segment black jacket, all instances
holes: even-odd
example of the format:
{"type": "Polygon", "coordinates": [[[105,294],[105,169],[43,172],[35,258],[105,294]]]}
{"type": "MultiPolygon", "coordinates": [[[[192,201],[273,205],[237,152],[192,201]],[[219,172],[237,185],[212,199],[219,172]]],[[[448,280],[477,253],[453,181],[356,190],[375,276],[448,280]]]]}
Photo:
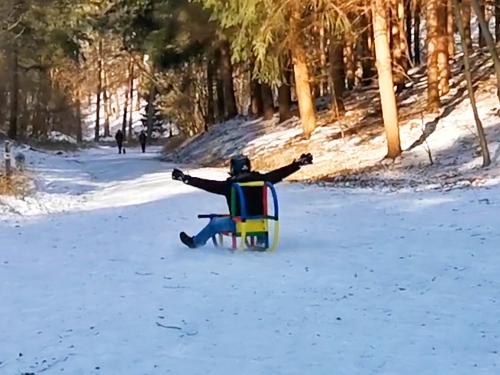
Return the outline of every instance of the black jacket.
{"type": "Polygon", "coordinates": [[[121,131],[117,131],[115,135],[115,139],[119,145],[120,144],[123,142],[124,136],[122,132],[121,131]]]}
{"type": "MultiPolygon", "coordinates": [[[[275,184],[281,181],[288,176],[292,174],[300,169],[300,164],[293,162],[288,165],[277,169],[267,173],[253,172],[248,173],[235,177],[230,177],[224,181],[218,181],[199,178],[190,176],[186,178],[185,182],[190,185],[212,193],[225,196],[229,210],[231,211],[231,187],[233,183],[238,182],[266,181],[275,184]]],[[[259,215],[263,213],[262,196],[262,188],[247,187],[243,188],[247,207],[248,215],[259,215]]],[[[235,212],[230,213],[234,216],[240,215],[239,204],[235,212]]]]}

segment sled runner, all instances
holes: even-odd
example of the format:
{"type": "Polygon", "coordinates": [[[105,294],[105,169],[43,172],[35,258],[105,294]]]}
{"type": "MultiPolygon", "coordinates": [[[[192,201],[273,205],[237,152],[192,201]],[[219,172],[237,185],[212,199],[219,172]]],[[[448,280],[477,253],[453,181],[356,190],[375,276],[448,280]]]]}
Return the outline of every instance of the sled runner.
{"type": "Polygon", "coordinates": [[[211,238],[215,246],[220,247],[224,247],[224,236],[230,237],[232,241],[232,249],[247,249],[264,251],[267,250],[274,251],[277,247],[279,236],[279,224],[278,201],[276,191],[274,187],[270,182],[257,181],[255,182],[233,183],[231,187],[231,204],[230,215],[212,214],[206,214],[198,215],[198,218],[230,217],[235,223],[235,233],[219,233],[211,238]],[[269,192],[272,199],[273,216],[269,214],[268,196],[269,192]],[[256,199],[259,204],[249,207],[246,203],[250,200],[256,204],[256,199]],[[273,227],[273,231],[272,241],[270,241],[270,228],[273,227]]]}

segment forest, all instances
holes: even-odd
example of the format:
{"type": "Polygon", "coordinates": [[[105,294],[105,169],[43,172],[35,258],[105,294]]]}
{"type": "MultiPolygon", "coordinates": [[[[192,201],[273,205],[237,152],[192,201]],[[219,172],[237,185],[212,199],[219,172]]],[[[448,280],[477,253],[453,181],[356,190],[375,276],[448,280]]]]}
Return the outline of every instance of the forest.
{"type": "MultiPolygon", "coordinates": [[[[447,98],[454,77],[465,84],[473,113],[484,167],[491,163],[487,142],[474,99],[475,84],[474,67],[478,54],[485,56],[478,64],[492,64],[498,88],[500,84],[500,64],[495,44],[500,38],[500,1],[461,0],[352,0],[346,1],[314,0],[4,0],[0,7],[0,129],[10,138],[16,140],[44,140],[54,131],[73,137],[77,142],[92,141],[97,142],[111,136],[110,123],[120,121],[125,138],[134,138],[132,113],[143,111],[143,124],[150,139],[156,126],[164,122],[174,123],[184,140],[206,132],[215,124],[238,117],[271,119],[276,116],[281,124],[296,115],[300,120],[303,140],[308,140],[318,127],[342,121],[346,113],[360,104],[347,99],[369,87],[376,87],[379,95],[368,104],[377,119],[375,126],[384,131],[387,147],[386,157],[394,159],[402,153],[400,136],[401,104],[407,92],[415,89],[415,71],[423,75],[425,105],[412,115],[440,114],[450,102],[447,98]]],[[[373,123],[361,118],[347,131],[354,132],[373,123]]]]}

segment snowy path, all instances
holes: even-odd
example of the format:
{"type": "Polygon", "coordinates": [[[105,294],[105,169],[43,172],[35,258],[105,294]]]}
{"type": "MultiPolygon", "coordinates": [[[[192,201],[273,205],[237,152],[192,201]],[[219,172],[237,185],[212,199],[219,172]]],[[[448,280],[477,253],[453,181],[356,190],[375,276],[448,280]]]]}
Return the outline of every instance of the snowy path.
{"type": "MultiPolygon", "coordinates": [[[[500,374],[500,188],[455,191],[447,193],[397,193],[361,192],[284,184],[278,187],[282,216],[281,242],[277,253],[234,253],[209,246],[198,250],[187,250],[178,243],[177,234],[181,229],[193,234],[204,222],[196,219],[196,213],[224,211],[224,200],[170,180],[170,166],[155,159],[155,155],[130,153],[122,157],[106,151],[86,153],[68,159],[49,157],[38,166],[45,177],[46,192],[41,197],[46,209],[23,218],[7,216],[0,222],[0,374],[250,374],[500,374]]],[[[223,177],[221,170],[190,171],[195,175],[223,177]]]]}

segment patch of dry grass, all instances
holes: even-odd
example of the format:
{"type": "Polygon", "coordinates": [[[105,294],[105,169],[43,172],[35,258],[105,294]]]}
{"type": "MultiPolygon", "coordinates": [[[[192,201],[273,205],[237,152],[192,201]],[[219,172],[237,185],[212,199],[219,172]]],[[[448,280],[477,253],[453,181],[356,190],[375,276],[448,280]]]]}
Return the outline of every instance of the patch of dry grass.
{"type": "Polygon", "coordinates": [[[14,172],[11,176],[7,176],[3,173],[0,173],[0,195],[26,196],[29,193],[31,184],[30,185],[31,180],[26,174],[18,172],[14,172]]]}
{"type": "Polygon", "coordinates": [[[164,142],[163,148],[163,152],[164,154],[168,154],[173,152],[179,149],[180,147],[187,139],[186,137],[181,135],[171,137],[167,138],[164,142]]]}

